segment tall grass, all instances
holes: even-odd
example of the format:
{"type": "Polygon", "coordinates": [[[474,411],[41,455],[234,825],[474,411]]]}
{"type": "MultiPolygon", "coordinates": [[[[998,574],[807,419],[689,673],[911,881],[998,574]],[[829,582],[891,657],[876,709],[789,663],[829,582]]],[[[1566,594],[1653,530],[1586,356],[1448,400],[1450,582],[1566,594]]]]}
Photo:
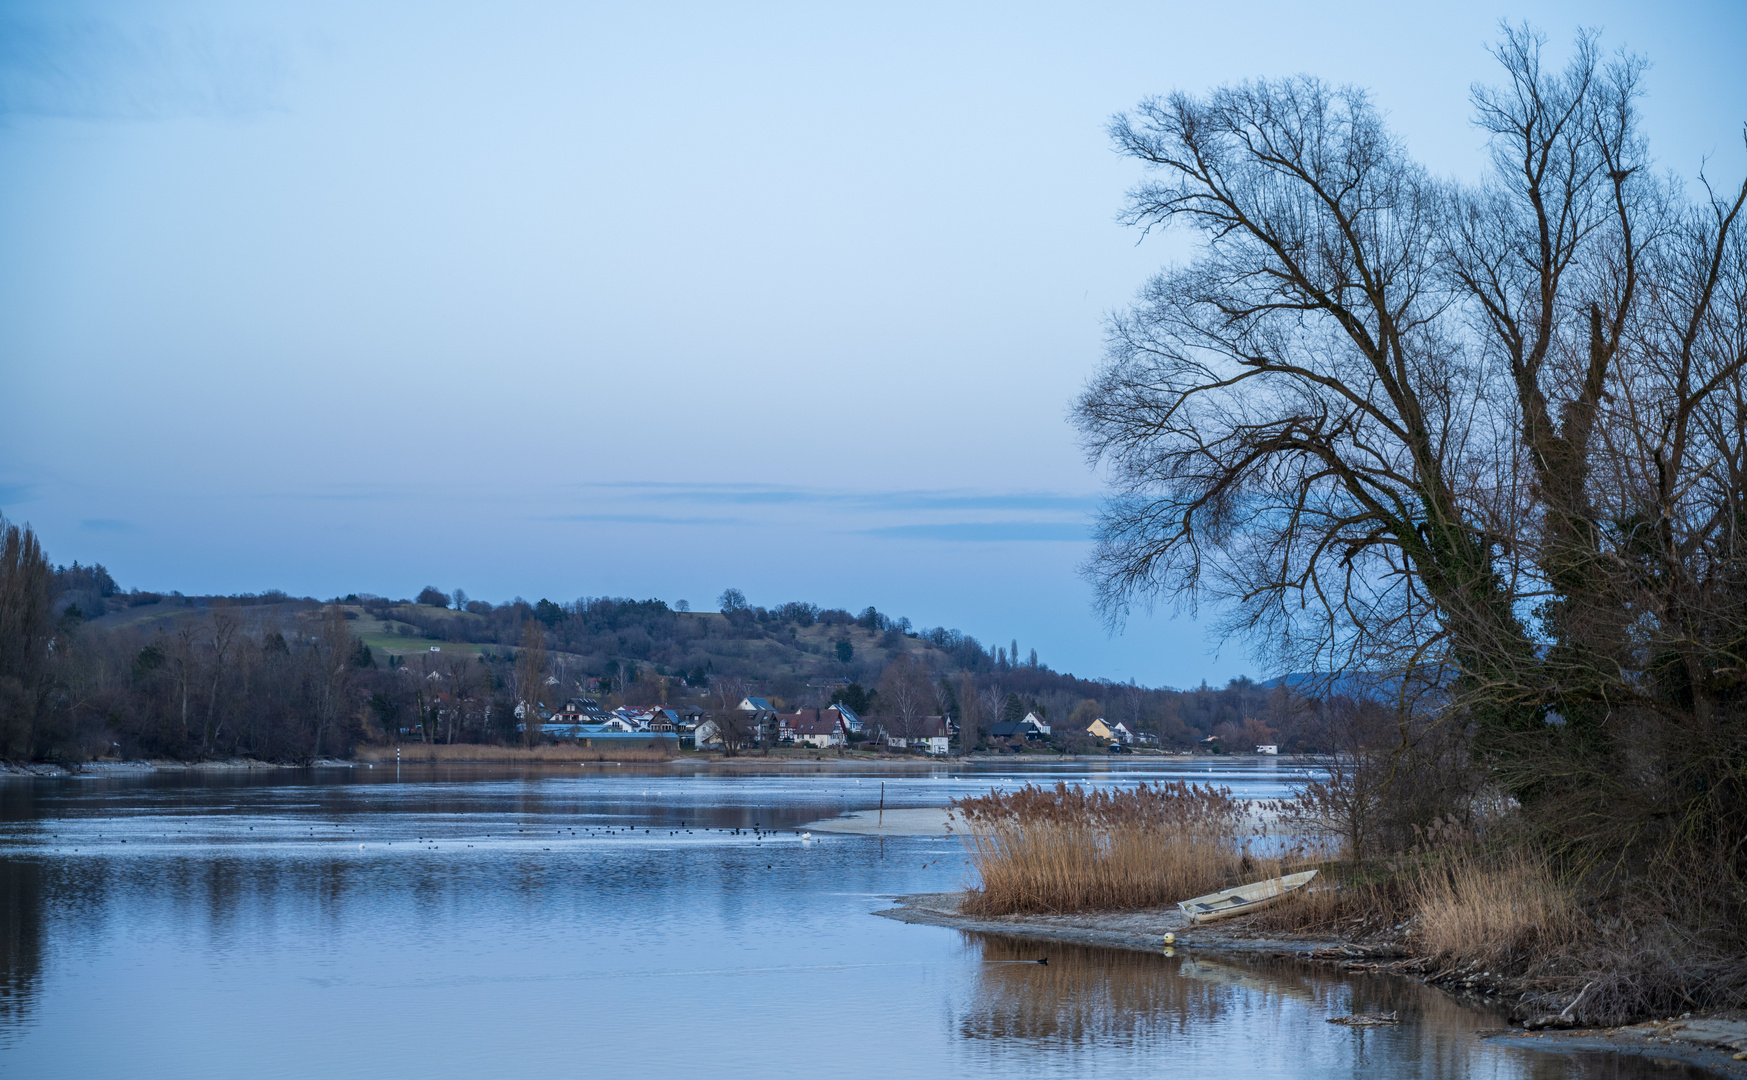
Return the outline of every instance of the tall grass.
{"type": "Polygon", "coordinates": [[[1577,940],[1584,921],[1570,893],[1561,886],[1543,857],[1519,849],[1495,856],[1459,848],[1423,870],[1412,887],[1416,915],[1412,935],[1418,952],[1464,964],[1479,962],[1502,966],[1541,958],[1568,949],[1577,940]]]}
{"type": "Polygon", "coordinates": [[[1059,783],[1052,789],[1027,785],[1017,791],[955,800],[952,807],[969,828],[961,835],[981,884],[970,891],[962,910],[969,914],[994,915],[1144,908],[1178,901],[1218,889],[1237,873],[1259,870],[1237,835],[1245,808],[1226,789],[1177,782],[1110,790],[1091,790],[1059,783]]]}

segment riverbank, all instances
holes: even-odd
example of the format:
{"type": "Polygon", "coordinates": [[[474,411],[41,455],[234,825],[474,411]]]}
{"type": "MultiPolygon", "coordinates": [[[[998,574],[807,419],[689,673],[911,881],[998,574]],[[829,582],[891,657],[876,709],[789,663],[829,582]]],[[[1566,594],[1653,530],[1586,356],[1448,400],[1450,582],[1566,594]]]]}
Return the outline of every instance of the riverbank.
{"type": "Polygon", "coordinates": [[[398,745],[359,746],[354,753],[357,761],[372,764],[565,764],[595,762],[643,763],[657,764],[676,760],[675,752],[645,747],[629,748],[597,749],[573,745],[555,744],[531,747],[472,744],[432,744],[405,743],[398,745]]]}
{"type": "MultiPolygon", "coordinates": [[[[398,745],[400,764],[565,765],[584,763],[685,764],[755,768],[787,766],[825,771],[846,768],[888,769],[899,772],[960,766],[1059,764],[1095,762],[1134,764],[1144,761],[1181,763],[1196,759],[1198,755],[1142,754],[1114,758],[1106,755],[978,754],[950,757],[852,752],[839,753],[801,748],[743,752],[730,756],[717,751],[662,750],[653,748],[598,749],[555,743],[535,748],[479,744],[431,744],[405,743],[398,745]]],[[[312,762],[277,762],[238,758],[180,761],[169,759],[101,760],[75,764],[0,761],[0,776],[37,777],[119,774],[156,771],[278,769],[378,765],[397,761],[395,745],[357,746],[353,760],[325,758],[312,762]]]]}
{"type": "MultiPolygon", "coordinates": [[[[1524,989],[1511,981],[1483,972],[1443,969],[1424,957],[1415,957],[1400,939],[1381,935],[1357,940],[1327,935],[1288,935],[1257,932],[1246,919],[1192,926],[1175,906],[1116,912],[1086,912],[1058,915],[966,916],[959,911],[967,893],[961,891],[892,897],[898,905],[874,913],[894,921],[1039,941],[1095,945],[1170,956],[1215,952],[1295,959],[1351,972],[1390,974],[1427,983],[1456,996],[1507,1010],[1524,989]]],[[[1747,1077],[1747,1013],[1724,1011],[1613,1028],[1538,1030],[1502,1028],[1488,1039],[1533,1050],[1570,1053],[1608,1051],[1688,1063],[1727,1077],[1747,1077]]]]}
{"type": "Polygon", "coordinates": [[[356,762],[325,758],[303,763],[284,763],[235,758],[185,762],[163,759],[109,760],[90,761],[70,766],[52,763],[24,763],[0,762],[0,778],[59,777],[79,776],[92,777],[133,775],[158,772],[218,772],[287,769],[316,767],[355,768],[356,762]]]}

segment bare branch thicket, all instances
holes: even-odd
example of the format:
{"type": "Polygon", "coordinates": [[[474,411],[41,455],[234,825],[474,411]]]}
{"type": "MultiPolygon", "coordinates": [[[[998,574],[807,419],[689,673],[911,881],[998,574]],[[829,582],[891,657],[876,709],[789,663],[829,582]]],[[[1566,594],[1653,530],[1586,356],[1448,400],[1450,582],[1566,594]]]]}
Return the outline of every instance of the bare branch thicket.
{"type": "Polygon", "coordinates": [[[528,619],[525,623],[515,668],[516,687],[518,698],[523,708],[523,735],[525,746],[535,746],[540,742],[541,726],[539,713],[547,670],[547,652],[544,641],[544,628],[539,619],[528,619]]]}
{"type": "Polygon", "coordinates": [[[750,681],[737,676],[727,675],[712,675],[708,681],[712,707],[709,718],[716,726],[721,739],[725,755],[734,756],[742,745],[755,739],[758,733],[759,719],[755,713],[740,708],[740,703],[750,695],[752,687],[750,681]]]}
{"type": "Polygon", "coordinates": [[[878,701],[884,724],[892,736],[908,739],[921,734],[921,720],[936,704],[936,689],[927,666],[908,654],[901,654],[889,663],[882,674],[878,689],[878,701]]]}
{"type": "Polygon", "coordinates": [[[1747,185],[1689,196],[1675,179],[1654,175],[1635,109],[1645,63],[1628,55],[1606,58],[1585,34],[1562,71],[1542,66],[1543,39],[1526,29],[1507,29],[1495,53],[1507,78],[1472,95],[1478,123],[1491,140],[1492,176],[1473,188],[1437,181],[1407,155],[1363,92],[1302,77],[1148,100],[1110,125],[1116,146],[1148,169],[1124,214],[1139,229],[1179,225],[1199,234],[1198,256],[1157,275],[1109,326],[1107,358],[1075,406],[1086,449],[1113,485],[1086,571],[1114,624],[1136,603],[1213,604],[1225,633],[1246,637],[1273,665],[1335,678],[1357,671],[1386,676],[1398,696],[1395,740],[1408,752],[1430,716],[1471,732],[1481,762],[1570,847],[1667,861],[1701,846],[1737,887],[1747,880],[1747,563],[1741,547],[1747,507],[1742,368],[1747,364],[1747,248],[1739,221],[1747,185]]]}

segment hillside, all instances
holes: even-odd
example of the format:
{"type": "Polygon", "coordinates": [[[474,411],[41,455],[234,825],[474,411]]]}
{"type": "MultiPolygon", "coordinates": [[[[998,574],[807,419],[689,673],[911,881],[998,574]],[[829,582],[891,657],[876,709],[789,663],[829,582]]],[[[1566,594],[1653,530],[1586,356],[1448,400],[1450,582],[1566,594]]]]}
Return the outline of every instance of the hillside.
{"type": "Polygon", "coordinates": [[[33,755],[79,757],[103,750],[188,757],[239,753],[281,759],[348,752],[361,743],[409,737],[434,742],[516,740],[514,714],[531,657],[539,662],[539,700],[553,707],[574,696],[593,696],[605,704],[718,707],[728,691],[763,695],[780,709],[818,707],[838,698],[878,716],[901,686],[968,725],[976,744],[989,724],[1035,711],[1055,725],[1070,748],[1091,719],[1102,717],[1154,735],[1166,747],[1189,747],[1216,733],[1229,747],[1275,741],[1288,750],[1321,746],[1321,712],[1289,689],[1235,680],[1223,688],[1148,688],[1055,672],[1033,650],[1021,661],[1017,642],[990,647],[948,628],[917,629],[870,606],[857,614],[795,601],[766,609],[729,590],[719,611],[675,610],[662,601],[604,597],[493,604],[429,588],[413,601],[357,593],[324,601],[276,592],[213,597],[122,591],[100,565],[55,571],[52,723],[38,725],[33,755]],[[536,635],[544,648],[522,655],[536,635]]]}

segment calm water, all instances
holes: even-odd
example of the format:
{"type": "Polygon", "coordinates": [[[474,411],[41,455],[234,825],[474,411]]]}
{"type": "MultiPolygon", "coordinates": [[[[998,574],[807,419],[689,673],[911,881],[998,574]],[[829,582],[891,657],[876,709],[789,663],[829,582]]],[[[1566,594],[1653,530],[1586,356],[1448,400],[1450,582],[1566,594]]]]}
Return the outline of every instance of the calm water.
{"type": "MultiPolygon", "coordinates": [[[[1338,976],[1296,965],[1247,966],[1224,956],[1166,956],[1008,941],[872,917],[893,895],[959,887],[967,871],[955,842],[941,838],[818,837],[805,843],[789,829],[845,810],[876,806],[883,778],[888,806],[940,805],[950,796],[1033,779],[1211,778],[1206,765],[1169,771],[1115,763],[1047,769],[919,768],[911,774],[589,767],[537,772],[424,768],[0,781],[0,1073],[33,1077],[800,1077],[1227,1076],[1292,1077],[1632,1077],[1651,1073],[1647,1063],[1531,1054],[1481,1043],[1472,1033],[1499,1020],[1405,980],[1338,976]],[[1412,1023],[1358,1031],[1326,1024],[1330,1015],[1399,1008],[1412,1023]]],[[[1291,767],[1272,760],[1211,774],[1244,794],[1279,793],[1291,767]]]]}

